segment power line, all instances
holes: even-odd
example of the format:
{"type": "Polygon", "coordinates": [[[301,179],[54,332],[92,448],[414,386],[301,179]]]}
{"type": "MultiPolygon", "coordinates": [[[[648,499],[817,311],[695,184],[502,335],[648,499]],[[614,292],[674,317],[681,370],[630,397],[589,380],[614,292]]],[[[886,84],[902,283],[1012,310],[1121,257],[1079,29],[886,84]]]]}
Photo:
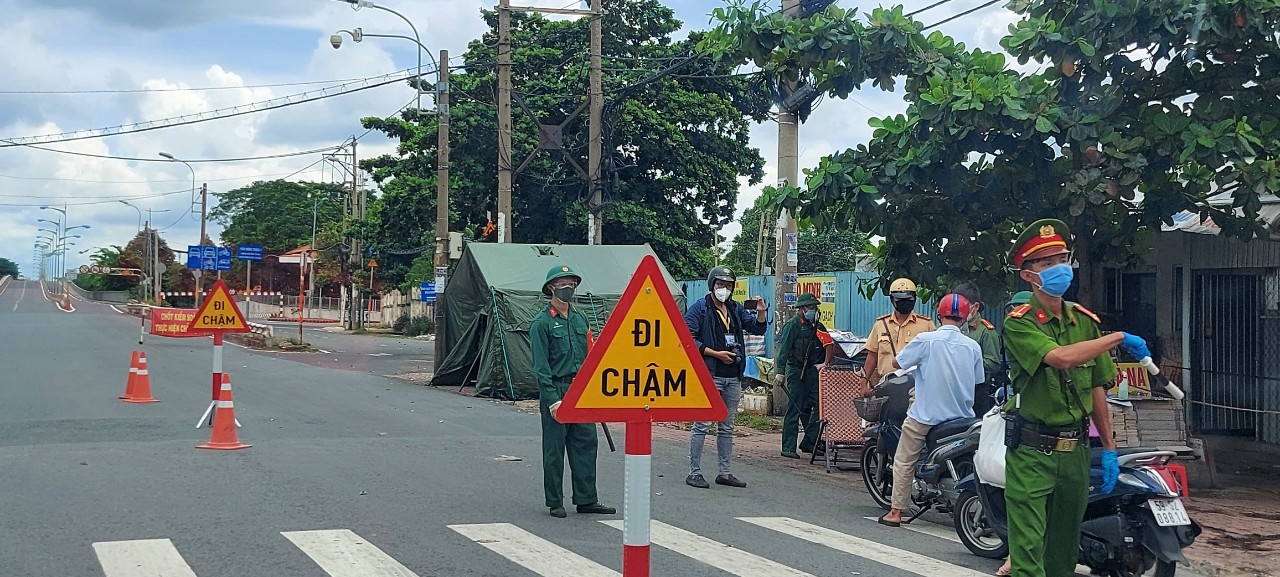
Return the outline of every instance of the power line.
{"type": "MultiPolygon", "coordinates": [[[[260,156],[216,159],[199,159],[185,160],[190,163],[207,163],[238,162],[285,158],[308,155],[331,150],[337,147],[332,146],[311,150],[260,156]]],[[[172,162],[164,158],[129,157],[125,156],[106,155],[54,149],[30,144],[23,144],[22,147],[68,155],[94,158],[140,162],[172,162]]],[[[0,142],[9,142],[1,138],[0,142]]],[[[0,148],[6,147],[0,144],[0,148]]]]}
{"type": "MultiPolygon", "coordinates": [[[[189,179],[155,180],[115,181],[49,177],[29,177],[12,175],[0,174],[0,178],[35,181],[45,181],[74,182],[98,184],[150,184],[184,182],[189,182],[189,179]]],[[[276,173],[274,174],[261,174],[222,178],[216,179],[206,179],[205,182],[218,182],[238,180],[245,180],[255,178],[262,178],[278,176],[287,173],[276,173]]]]}
{"type": "MultiPolygon", "coordinates": [[[[79,89],[57,90],[0,90],[0,95],[57,95],[80,94],[122,94],[145,93],[185,92],[236,90],[241,89],[269,88],[344,83],[362,80],[362,78],[346,78],[340,79],[322,80],[236,86],[208,87],[145,88],[135,89],[79,89]]],[[[416,68],[395,71],[399,74],[416,71],[416,68]]]]}
{"type": "MultiPolygon", "coordinates": [[[[144,200],[176,195],[177,194],[191,194],[190,188],[182,190],[157,194],[141,195],[123,198],[114,198],[107,200],[76,202],[67,202],[63,200],[62,204],[69,206],[83,206],[105,204],[116,203],[122,200],[144,200]]],[[[45,205],[49,204],[48,197],[33,197],[36,198],[45,198],[46,200],[36,203],[0,203],[0,206],[27,207],[32,207],[45,205]]],[[[65,197],[54,197],[61,199],[67,198],[65,197]]]]}
{"type": "Polygon", "coordinates": [[[989,1],[974,8],[964,11],[952,16],[930,25],[923,27],[922,31],[930,29],[968,15],[996,4],[1008,1],[1006,0],[989,0],[989,1]]]}
{"type": "Polygon", "coordinates": [[[376,88],[394,83],[401,82],[403,78],[397,77],[371,84],[367,83],[372,79],[364,79],[359,82],[364,85],[356,88],[347,88],[345,84],[307,92],[205,112],[110,127],[8,139],[0,139],[0,148],[27,146],[33,143],[45,144],[143,132],[228,118],[282,108],[376,88]],[[319,96],[309,96],[317,92],[319,96]],[[336,92],[329,91],[336,88],[336,92]]]}

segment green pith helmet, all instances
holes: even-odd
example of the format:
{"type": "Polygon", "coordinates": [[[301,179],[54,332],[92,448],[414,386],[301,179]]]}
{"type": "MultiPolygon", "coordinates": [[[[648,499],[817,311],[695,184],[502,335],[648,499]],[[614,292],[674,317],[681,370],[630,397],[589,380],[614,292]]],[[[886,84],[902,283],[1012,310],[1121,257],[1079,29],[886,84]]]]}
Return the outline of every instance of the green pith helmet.
{"type": "Polygon", "coordinates": [[[802,293],[797,299],[793,307],[798,308],[808,306],[819,306],[821,303],[817,297],[812,293],[802,293]]]}
{"type": "Polygon", "coordinates": [[[554,280],[567,277],[575,279],[580,285],[583,279],[569,267],[564,265],[559,265],[551,268],[548,272],[542,288],[543,293],[550,296],[551,292],[549,286],[554,280]]]}
{"type": "Polygon", "coordinates": [[[1020,291],[1012,296],[1006,306],[1006,308],[1030,303],[1032,297],[1032,293],[1029,291],[1020,291]]]}

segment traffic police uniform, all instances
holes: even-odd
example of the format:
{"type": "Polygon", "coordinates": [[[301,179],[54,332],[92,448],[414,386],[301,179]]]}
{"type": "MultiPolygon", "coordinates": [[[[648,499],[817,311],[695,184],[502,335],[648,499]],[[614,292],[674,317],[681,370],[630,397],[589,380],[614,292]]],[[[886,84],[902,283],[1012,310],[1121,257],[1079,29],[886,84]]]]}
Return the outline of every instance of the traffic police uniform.
{"type": "Polygon", "coordinates": [[[871,384],[875,385],[880,378],[895,371],[893,364],[897,354],[918,334],[936,330],[936,326],[929,317],[911,312],[904,323],[898,323],[893,312],[877,318],[870,329],[866,347],[878,354],[874,372],[866,371],[871,384]]]}
{"type": "MultiPolygon", "coordinates": [[[[1111,357],[1106,352],[1078,367],[1060,371],[1042,362],[1047,354],[1058,347],[1101,337],[1098,317],[1080,305],[1063,301],[1063,317],[1057,317],[1043,306],[1038,293],[1009,313],[1002,330],[1015,394],[1005,408],[1018,414],[1024,426],[1019,433],[1021,444],[1006,453],[1006,495],[1012,577],[1065,577],[1073,574],[1078,555],[1079,529],[1088,500],[1090,449],[1087,441],[1088,419],[1092,411],[1092,388],[1107,386],[1118,374],[1111,357]]],[[[1058,220],[1043,220],[1033,223],[1017,240],[1009,257],[1016,268],[1021,268],[1024,260],[1066,252],[1067,225],[1058,220]]]]}
{"type": "MultiPolygon", "coordinates": [[[[573,492],[572,503],[581,506],[597,504],[596,478],[597,436],[594,423],[580,424],[562,424],[553,418],[549,409],[551,405],[562,400],[577,372],[585,360],[588,348],[589,328],[585,316],[570,306],[567,316],[561,314],[550,304],[534,318],[529,329],[533,363],[539,386],[539,407],[541,416],[545,505],[553,509],[563,507],[563,467],[567,448],[573,492]]],[[[555,266],[549,271],[542,292],[549,294],[549,285],[554,280],[567,277],[582,280],[568,266],[555,266]]]]}
{"type": "MultiPolygon", "coordinates": [[[[826,355],[826,346],[834,343],[825,326],[820,321],[802,322],[801,315],[796,315],[784,325],[779,346],[779,355],[774,366],[784,374],[790,403],[783,422],[782,441],[783,455],[795,455],[799,427],[803,422],[804,438],[799,444],[800,451],[813,452],[817,442],[818,424],[818,372],[815,365],[823,363],[826,355]]],[[[819,307],[820,302],[813,293],[803,293],[797,300],[795,307],[819,307]]]]}

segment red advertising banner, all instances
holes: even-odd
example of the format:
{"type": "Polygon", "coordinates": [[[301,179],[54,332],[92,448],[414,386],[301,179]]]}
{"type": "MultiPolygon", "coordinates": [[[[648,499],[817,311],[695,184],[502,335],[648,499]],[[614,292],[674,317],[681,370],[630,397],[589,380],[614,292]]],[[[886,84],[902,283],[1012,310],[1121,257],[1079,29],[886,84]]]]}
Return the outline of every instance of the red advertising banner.
{"type": "Polygon", "coordinates": [[[159,336],[179,338],[206,336],[198,333],[187,332],[188,327],[198,312],[194,309],[184,309],[151,307],[151,327],[150,334],[159,336]]]}

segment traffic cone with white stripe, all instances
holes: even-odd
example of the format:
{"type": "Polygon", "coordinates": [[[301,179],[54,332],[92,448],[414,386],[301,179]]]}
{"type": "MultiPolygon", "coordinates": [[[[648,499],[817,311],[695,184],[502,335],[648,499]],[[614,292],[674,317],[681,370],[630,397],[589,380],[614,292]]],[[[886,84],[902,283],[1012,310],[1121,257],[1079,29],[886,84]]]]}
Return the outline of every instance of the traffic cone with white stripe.
{"type": "Polygon", "coordinates": [[[234,412],[230,379],[224,372],[222,386],[215,410],[209,443],[197,446],[197,448],[220,450],[233,450],[251,447],[251,445],[240,443],[237,430],[237,423],[234,412]]]}
{"type": "Polygon", "coordinates": [[[145,352],[139,352],[137,355],[137,366],[133,389],[124,401],[130,403],[152,403],[159,401],[152,397],[147,361],[145,352]]]}
{"type": "Polygon", "coordinates": [[[124,394],[117,398],[126,400],[132,398],[136,384],[139,355],[139,351],[133,350],[131,357],[131,362],[124,394]]]}

